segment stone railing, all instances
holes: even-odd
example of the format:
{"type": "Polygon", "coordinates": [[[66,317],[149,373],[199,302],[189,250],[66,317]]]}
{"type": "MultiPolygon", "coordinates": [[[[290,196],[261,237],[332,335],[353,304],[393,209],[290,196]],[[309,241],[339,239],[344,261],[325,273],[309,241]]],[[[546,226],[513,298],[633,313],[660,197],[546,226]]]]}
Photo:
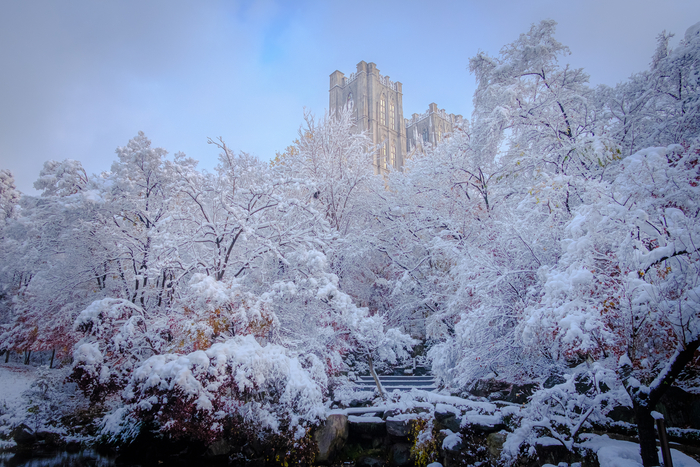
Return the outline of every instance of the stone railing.
{"type": "Polygon", "coordinates": [[[405,119],[405,127],[407,128],[418,123],[422,121],[430,116],[430,114],[434,114],[438,116],[444,120],[453,124],[459,123],[461,120],[457,115],[448,113],[443,109],[439,109],[435,112],[428,111],[424,113],[415,115],[410,119],[405,119]]]}
{"type": "Polygon", "coordinates": [[[415,115],[410,119],[405,119],[405,127],[407,128],[420,122],[429,117],[430,113],[429,111],[424,113],[415,115]]]}
{"type": "Polygon", "coordinates": [[[393,91],[397,91],[397,87],[395,82],[392,81],[388,78],[379,74],[379,80],[381,84],[393,90],[393,91]]]}

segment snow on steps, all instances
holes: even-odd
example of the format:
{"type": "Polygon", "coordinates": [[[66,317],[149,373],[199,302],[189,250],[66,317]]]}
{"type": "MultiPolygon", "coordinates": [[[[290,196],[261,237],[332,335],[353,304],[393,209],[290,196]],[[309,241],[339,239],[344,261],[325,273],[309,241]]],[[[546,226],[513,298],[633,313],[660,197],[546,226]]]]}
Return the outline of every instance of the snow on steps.
{"type": "MultiPolygon", "coordinates": [[[[379,376],[379,379],[386,392],[391,392],[395,390],[404,391],[408,391],[415,389],[429,391],[433,391],[437,389],[433,376],[420,376],[406,375],[404,376],[379,376]]],[[[376,384],[372,376],[361,376],[355,383],[358,389],[363,390],[371,390],[376,388],[376,384]]]]}

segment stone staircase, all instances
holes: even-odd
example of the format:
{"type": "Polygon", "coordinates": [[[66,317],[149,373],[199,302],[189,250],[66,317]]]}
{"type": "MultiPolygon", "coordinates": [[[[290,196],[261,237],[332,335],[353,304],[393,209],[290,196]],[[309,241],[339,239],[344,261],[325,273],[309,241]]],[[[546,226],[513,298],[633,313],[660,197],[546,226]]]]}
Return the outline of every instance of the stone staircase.
{"type": "MultiPolygon", "coordinates": [[[[414,389],[429,391],[434,391],[437,387],[434,378],[429,375],[420,376],[408,375],[398,375],[388,376],[380,375],[379,379],[386,392],[393,392],[394,390],[407,391],[414,389]]],[[[371,390],[376,389],[376,384],[372,376],[360,376],[355,383],[359,390],[371,390]]]]}

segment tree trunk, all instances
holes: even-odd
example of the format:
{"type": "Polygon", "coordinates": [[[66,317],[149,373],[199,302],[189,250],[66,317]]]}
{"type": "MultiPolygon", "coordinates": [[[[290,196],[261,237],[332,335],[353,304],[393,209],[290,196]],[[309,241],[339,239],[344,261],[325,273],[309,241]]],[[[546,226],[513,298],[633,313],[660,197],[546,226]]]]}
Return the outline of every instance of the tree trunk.
{"type": "Polygon", "coordinates": [[[635,385],[630,383],[633,372],[630,360],[622,364],[618,371],[626,390],[631,398],[635,415],[639,437],[640,451],[644,467],[652,467],[660,465],[656,443],[655,423],[651,413],[662,396],[673,383],[688,363],[694,359],[695,353],[700,347],[700,338],[697,338],[686,344],[681,343],[675,353],[670,359],[666,368],[656,378],[648,388],[641,388],[637,380],[635,385]]]}
{"type": "Polygon", "coordinates": [[[55,355],[55,347],[52,351],[50,362],[50,369],[52,369],[55,355]]]}
{"type": "Polygon", "coordinates": [[[373,365],[373,361],[371,357],[367,360],[369,361],[369,366],[370,372],[377,386],[379,392],[383,400],[386,400],[387,398],[386,394],[376,373],[373,365]]]}
{"type": "Polygon", "coordinates": [[[24,364],[27,365],[28,365],[30,361],[31,351],[32,350],[27,350],[25,351],[24,364]]]}
{"type": "Polygon", "coordinates": [[[633,404],[639,439],[641,457],[644,467],[652,467],[660,465],[656,443],[656,436],[655,423],[651,413],[651,409],[647,406],[641,406],[637,404],[633,404]]]}
{"type": "Polygon", "coordinates": [[[8,363],[10,354],[10,350],[8,349],[6,352],[5,359],[5,363],[8,363]]]}

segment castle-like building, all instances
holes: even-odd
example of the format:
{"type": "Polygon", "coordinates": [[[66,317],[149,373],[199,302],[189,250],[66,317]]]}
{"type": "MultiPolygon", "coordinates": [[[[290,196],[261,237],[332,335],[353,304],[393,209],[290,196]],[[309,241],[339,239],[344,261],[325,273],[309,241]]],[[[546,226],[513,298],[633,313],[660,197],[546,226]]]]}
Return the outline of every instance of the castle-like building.
{"type": "Polygon", "coordinates": [[[357,64],[357,70],[348,77],[337,70],[330,75],[330,87],[329,110],[336,113],[346,106],[352,105],[355,115],[357,131],[366,131],[378,149],[373,165],[377,174],[383,173],[390,167],[401,169],[406,159],[413,151],[420,150],[427,143],[434,145],[441,141],[445,134],[462,125],[463,119],[462,115],[448,114],[434,103],[430,104],[426,113],[421,114],[413,113],[410,119],[403,118],[402,93],[402,83],[393,81],[387,76],[382,76],[374,63],[362,61],[357,64]]]}

